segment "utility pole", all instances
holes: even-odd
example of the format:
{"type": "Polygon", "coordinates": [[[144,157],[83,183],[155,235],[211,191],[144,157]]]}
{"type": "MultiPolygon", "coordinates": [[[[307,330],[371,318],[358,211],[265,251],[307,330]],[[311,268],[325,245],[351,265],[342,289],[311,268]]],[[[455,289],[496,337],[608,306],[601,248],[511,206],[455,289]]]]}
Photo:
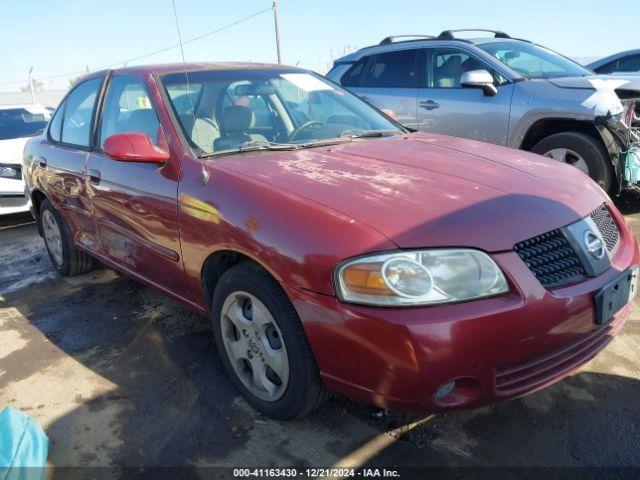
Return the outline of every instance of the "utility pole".
{"type": "Polygon", "coordinates": [[[31,66],[31,67],[28,74],[29,85],[33,104],[36,104],[36,99],[35,94],[34,87],[31,75],[32,74],[33,66],[31,66]]]}
{"type": "Polygon", "coordinates": [[[277,60],[278,64],[281,64],[281,52],[280,48],[279,27],[278,23],[277,4],[277,0],[273,0],[273,9],[275,29],[275,34],[277,54],[277,60]]]}

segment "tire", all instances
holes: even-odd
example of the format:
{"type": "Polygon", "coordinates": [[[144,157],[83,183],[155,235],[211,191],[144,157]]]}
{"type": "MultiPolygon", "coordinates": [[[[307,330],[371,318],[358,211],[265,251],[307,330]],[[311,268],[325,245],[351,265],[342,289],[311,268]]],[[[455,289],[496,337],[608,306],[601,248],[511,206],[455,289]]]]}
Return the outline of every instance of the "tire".
{"type": "MultiPolygon", "coordinates": [[[[539,142],[532,148],[532,152],[545,156],[551,156],[551,152],[555,150],[557,152],[561,149],[569,150],[572,154],[567,156],[570,159],[575,157],[574,153],[580,156],[588,168],[588,175],[606,191],[609,191],[612,185],[614,176],[613,167],[606,149],[603,144],[593,137],[586,134],[575,132],[565,132],[548,136],[539,142]]],[[[565,163],[571,163],[570,160],[565,163]]]]}
{"type": "Polygon", "coordinates": [[[94,265],[94,261],[92,257],[76,248],[71,231],[68,223],[60,213],[51,204],[46,198],[41,204],[38,219],[40,230],[43,234],[43,236],[49,257],[54,267],[61,276],[68,277],[79,275],[90,271],[94,265]]]}
{"type": "Polygon", "coordinates": [[[213,295],[211,314],[217,347],[226,371],[234,385],[248,402],[257,410],[271,417],[281,420],[303,417],[321,405],[329,396],[321,381],[316,363],[299,318],[287,295],[273,277],[258,265],[246,262],[237,265],[225,272],[220,279],[213,295]],[[253,368],[255,364],[258,377],[264,380],[256,383],[253,368]],[[284,364],[283,357],[287,362],[286,376],[283,368],[277,368],[284,364]],[[262,388],[265,384],[273,388],[274,392],[262,388]],[[271,358],[281,359],[274,363],[271,358]]]}

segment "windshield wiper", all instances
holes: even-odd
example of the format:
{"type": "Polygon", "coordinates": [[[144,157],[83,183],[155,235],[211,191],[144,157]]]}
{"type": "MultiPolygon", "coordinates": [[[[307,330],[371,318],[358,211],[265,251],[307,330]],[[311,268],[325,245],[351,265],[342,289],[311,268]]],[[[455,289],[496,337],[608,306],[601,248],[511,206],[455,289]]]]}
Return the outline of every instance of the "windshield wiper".
{"type": "Polygon", "coordinates": [[[339,135],[342,137],[346,137],[354,139],[361,138],[373,138],[382,137],[386,135],[394,135],[402,133],[401,131],[397,130],[367,130],[354,128],[354,129],[345,130],[339,135]]]}
{"type": "Polygon", "coordinates": [[[299,145],[273,142],[266,140],[253,140],[240,144],[237,148],[208,153],[201,155],[200,158],[208,158],[247,152],[263,150],[270,150],[274,151],[283,150],[296,150],[302,147],[299,145]]]}

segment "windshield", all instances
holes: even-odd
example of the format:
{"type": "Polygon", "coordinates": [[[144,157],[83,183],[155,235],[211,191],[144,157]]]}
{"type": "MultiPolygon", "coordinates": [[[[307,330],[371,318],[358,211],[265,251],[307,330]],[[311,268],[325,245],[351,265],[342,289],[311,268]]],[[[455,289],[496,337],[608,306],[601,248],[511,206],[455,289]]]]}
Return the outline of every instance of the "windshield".
{"type": "Polygon", "coordinates": [[[161,78],[182,129],[193,145],[199,148],[203,156],[257,149],[290,149],[308,147],[333,141],[347,141],[352,139],[391,135],[403,132],[402,128],[353,95],[312,73],[296,70],[254,69],[238,69],[234,70],[215,70],[170,74],[161,78]]]}
{"type": "Polygon", "coordinates": [[[547,49],[531,43],[515,41],[507,41],[503,42],[493,42],[477,45],[484,50],[512,69],[528,79],[586,76],[593,75],[589,70],[565,57],[547,49]]]}
{"type": "Polygon", "coordinates": [[[0,140],[24,137],[34,136],[45,128],[51,115],[50,111],[43,111],[40,109],[34,109],[30,112],[28,108],[10,108],[8,109],[0,109],[0,140]]]}

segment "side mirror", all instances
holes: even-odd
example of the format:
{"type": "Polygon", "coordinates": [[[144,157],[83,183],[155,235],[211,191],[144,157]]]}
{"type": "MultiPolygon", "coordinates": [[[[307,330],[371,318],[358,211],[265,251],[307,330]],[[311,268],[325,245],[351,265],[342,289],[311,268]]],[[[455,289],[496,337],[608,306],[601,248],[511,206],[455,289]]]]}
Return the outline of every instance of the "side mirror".
{"type": "MultiPolygon", "coordinates": [[[[103,149],[104,153],[109,157],[117,161],[159,164],[166,163],[169,159],[169,154],[167,150],[158,147],[154,145],[150,137],[146,133],[136,132],[130,132],[111,135],[104,142],[103,149]]],[[[159,142],[161,145],[167,142],[159,142]]]]}
{"type": "Polygon", "coordinates": [[[495,96],[497,93],[497,89],[494,84],[493,76],[487,70],[473,70],[465,72],[461,75],[460,84],[462,87],[473,88],[481,88],[486,96],[495,96]]]}

